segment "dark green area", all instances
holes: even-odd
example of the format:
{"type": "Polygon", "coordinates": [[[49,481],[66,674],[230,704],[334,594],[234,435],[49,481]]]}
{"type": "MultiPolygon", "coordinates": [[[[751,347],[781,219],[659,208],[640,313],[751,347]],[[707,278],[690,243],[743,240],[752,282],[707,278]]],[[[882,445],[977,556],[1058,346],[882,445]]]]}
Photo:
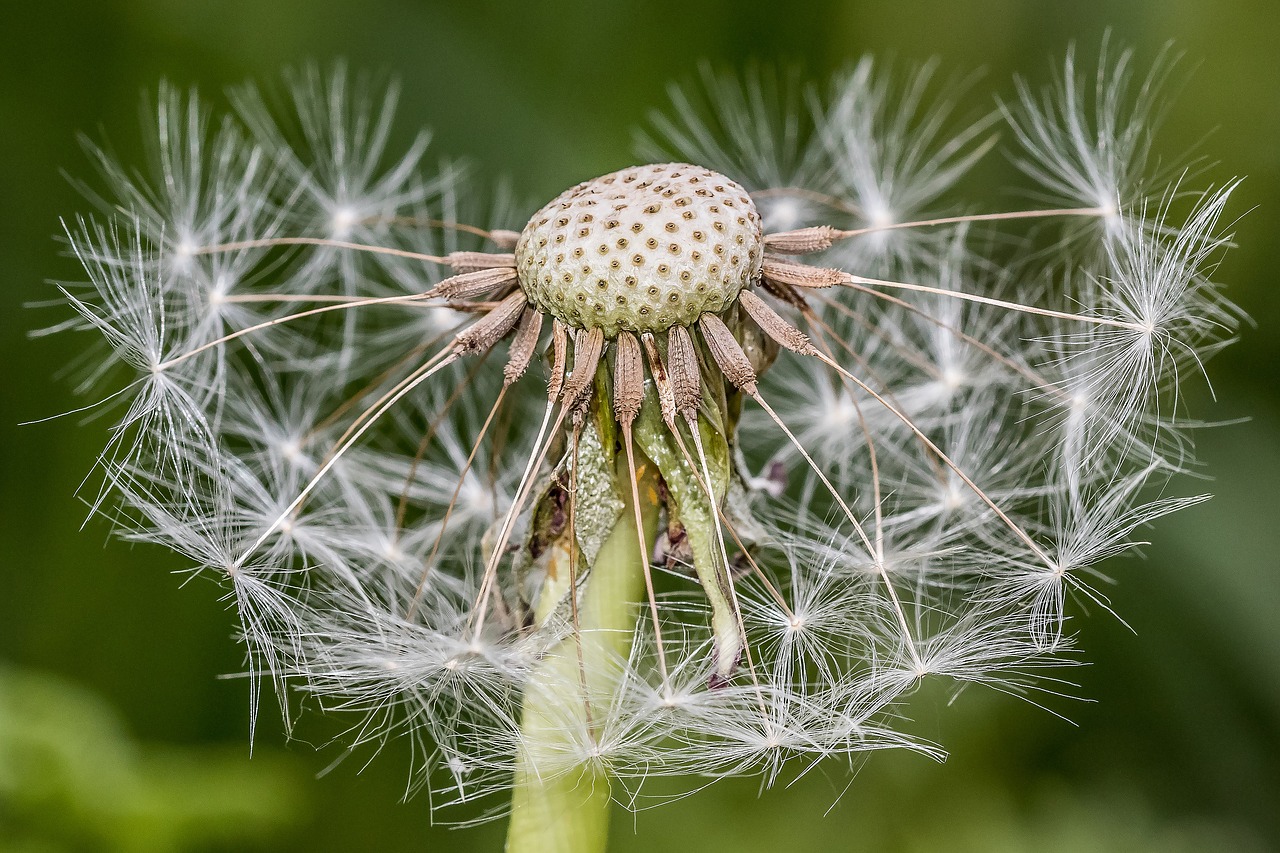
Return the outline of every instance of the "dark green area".
{"type": "MultiPolygon", "coordinates": [[[[250,759],[246,683],[217,677],[242,666],[228,614],[209,583],[182,585],[181,564],[166,553],[109,542],[104,524],[81,525],[85,508],[73,495],[102,443],[104,425],[68,418],[20,428],[17,422],[66,411],[83,403],[52,375],[74,357],[75,338],[26,340],[25,333],[63,315],[22,305],[54,296],[44,280],[78,275],[53,238],[60,217],[86,208],[58,171],[89,175],[76,133],[109,138],[124,162],[139,161],[138,104],[162,77],[212,93],[246,79],[271,80],[290,63],[346,57],[353,67],[389,71],[404,82],[402,131],[433,127],[438,153],[471,157],[484,174],[507,174],[522,198],[549,198],[571,183],[630,164],[630,129],[664,101],[665,84],[693,76],[699,59],[734,67],[756,60],[795,66],[817,81],[867,51],[914,61],[937,56],[946,70],[986,72],[975,92],[1005,91],[1015,70],[1043,80],[1071,39],[1094,49],[1107,28],[1148,60],[1170,38],[1186,56],[1186,74],[1158,146],[1175,154],[1199,143],[1209,180],[1248,177],[1234,202],[1239,243],[1218,274],[1258,326],[1210,365],[1217,405],[1202,382],[1190,382],[1189,410],[1219,420],[1253,420],[1204,432],[1198,443],[1214,501],[1160,522],[1144,560],[1126,559],[1106,567],[1121,583],[1108,593],[1137,636],[1104,612],[1076,620],[1088,666],[1071,673],[1092,703],[1056,699],[1048,704],[1077,725],[999,694],[923,695],[913,708],[925,734],[953,750],[944,767],[914,756],[873,756],[854,781],[820,767],[793,787],[758,796],[754,781],[726,783],[676,804],[615,819],[616,850],[1244,850],[1280,847],[1280,333],[1280,50],[1280,8],[1270,0],[1127,0],[1057,3],[1029,0],[906,0],[890,3],[438,3],[314,0],[52,0],[6,4],[0,19],[0,260],[5,284],[0,328],[0,663],[61,676],[100,697],[124,722],[107,726],[123,750],[132,732],[141,754],[169,756],[147,764],[147,784],[189,785],[202,756],[218,755],[217,767],[203,767],[213,801],[219,788],[273,784],[289,815],[259,834],[261,849],[305,851],[499,849],[501,826],[455,831],[431,827],[425,796],[400,803],[408,775],[408,744],[394,743],[366,768],[359,754],[313,782],[341,751],[285,743],[266,701],[250,759]]],[[[125,850],[105,829],[96,843],[74,834],[15,849],[125,850]]],[[[15,837],[5,827],[23,804],[0,787],[0,850],[15,837]]],[[[207,831],[185,849],[246,849],[246,841],[207,831]]],[[[299,733],[317,745],[337,734],[337,725],[310,716],[299,733]]],[[[69,727],[90,725],[87,701],[71,706],[69,727]]]]}

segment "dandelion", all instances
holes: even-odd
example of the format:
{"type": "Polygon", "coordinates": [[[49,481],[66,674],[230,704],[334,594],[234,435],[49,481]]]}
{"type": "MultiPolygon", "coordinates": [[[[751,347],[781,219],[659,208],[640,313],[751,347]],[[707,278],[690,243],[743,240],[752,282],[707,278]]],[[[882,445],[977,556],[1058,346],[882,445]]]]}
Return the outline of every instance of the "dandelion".
{"type": "Polygon", "coordinates": [[[1091,84],[1071,54],[1056,82],[1041,93],[1025,83],[993,113],[965,121],[931,65],[910,74],[864,61],[820,92],[755,73],[742,83],[707,73],[704,97],[676,90],[672,115],[655,118],[643,147],[651,161],[579,183],[528,216],[475,187],[459,166],[424,169],[425,136],[397,157],[389,153],[394,97],[343,70],[294,74],[284,114],[249,89],[236,93],[234,114],[219,119],[199,97],[162,89],[151,172],[136,172],[95,154],[109,191],[67,231],[89,281],[62,286],[82,329],[100,332],[108,347],[86,370],[86,386],[125,380],[105,404],[125,408],[98,463],[104,485],[94,504],[132,539],[166,545],[225,588],[238,614],[251,674],[273,682],[287,713],[299,691],[353,719],[352,742],[410,741],[436,805],[489,798],[510,815],[510,850],[600,850],[612,800],[637,805],[649,777],[759,775],[766,783],[878,749],[941,750],[900,730],[904,701],[926,677],[1023,693],[1066,689],[1043,670],[1069,661],[1068,599],[1107,604],[1095,586],[1098,561],[1131,547],[1143,524],[1199,499],[1151,496],[1192,463],[1178,388],[1232,332],[1236,314],[1210,278],[1230,238],[1220,226],[1234,183],[1200,192],[1147,172],[1153,80],[1133,83],[1131,54],[1104,57],[1091,84]],[[956,200],[965,175],[1002,138],[1043,206],[991,212],[956,200]]]}

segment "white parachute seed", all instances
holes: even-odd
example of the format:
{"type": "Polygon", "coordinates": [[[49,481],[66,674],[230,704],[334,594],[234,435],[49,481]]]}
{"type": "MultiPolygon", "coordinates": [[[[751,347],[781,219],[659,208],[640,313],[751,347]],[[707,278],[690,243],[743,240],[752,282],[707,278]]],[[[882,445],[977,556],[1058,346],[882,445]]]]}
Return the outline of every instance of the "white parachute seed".
{"type": "Polygon", "coordinates": [[[574,328],[600,328],[611,338],[621,330],[662,332],[676,325],[691,326],[704,312],[719,313],[732,304],[741,290],[759,278],[764,252],[760,217],[748,193],[737,183],[714,171],[687,164],[657,164],[629,168],[587,181],[563,193],[535,214],[522,232],[515,253],[520,285],[531,302],[574,328]]]}

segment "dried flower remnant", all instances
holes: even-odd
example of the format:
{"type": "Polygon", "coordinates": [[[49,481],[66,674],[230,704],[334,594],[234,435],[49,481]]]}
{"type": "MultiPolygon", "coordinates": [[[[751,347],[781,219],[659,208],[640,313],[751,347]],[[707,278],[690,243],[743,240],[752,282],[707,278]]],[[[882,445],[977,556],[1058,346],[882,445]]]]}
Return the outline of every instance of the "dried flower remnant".
{"type": "Polygon", "coordinates": [[[63,287],[81,322],[103,334],[112,353],[88,370],[88,385],[132,370],[127,409],[100,460],[106,483],[94,506],[112,506],[126,537],[165,544],[231,589],[254,673],[310,690],[326,706],[365,714],[356,741],[411,736],[446,803],[514,789],[512,849],[555,843],[588,850],[602,834],[608,803],[654,774],[759,775],[771,783],[788,765],[894,747],[937,751],[893,727],[903,699],[926,675],[1022,691],[1070,645],[1062,630],[1068,593],[1106,602],[1087,582],[1096,562],[1129,546],[1135,528],[1196,500],[1144,497],[1189,463],[1189,448],[1170,407],[1178,380],[1230,335],[1235,315],[1208,277],[1228,240],[1218,224],[1234,184],[1189,197],[1185,185],[1153,186],[1144,168],[1150,84],[1133,85],[1127,53],[1087,85],[1070,56],[1060,81],[1041,95],[1027,87],[995,117],[958,125],[947,103],[929,108],[930,68],[894,87],[867,61],[841,77],[805,118],[783,106],[784,131],[769,130],[766,86],[709,79],[718,114],[705,120],[683,95],[647,148],[675,154],[578,184],[523,221],[469,187],[459,168],[424,174],[421,144],[394,160],[386,152],[393,96],[369,108],[369,82],[308,72],[294,79],[291,117],[241,91],[236,116],[217,120],[196,97],[161,91],[158,154],[149,179],[98,158],[115,196],[69,230],[90,282],[63,287]],[[1017,162],[1054,204],[1036,209],[955,215],[954,185],[991,145],[987,131],[1002,117],[1021,147],[1017,162]]]}

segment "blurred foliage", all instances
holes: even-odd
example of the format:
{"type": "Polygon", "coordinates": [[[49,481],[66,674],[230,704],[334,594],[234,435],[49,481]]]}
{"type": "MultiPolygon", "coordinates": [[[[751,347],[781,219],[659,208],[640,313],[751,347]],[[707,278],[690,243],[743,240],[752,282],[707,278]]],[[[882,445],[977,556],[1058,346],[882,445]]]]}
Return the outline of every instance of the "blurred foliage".
{"type": "Polygon", "coordinates": [[[241,849],[249,842],[264,839],[299,821],[301,804],[299,783],[305,781],[293,763],[277,757],[245,761],[245,747],[173,747],[134,742],[113,710],[96,696],[54,676],[0,667],[0,852],[9,853],[61,850],[102,850],[153,853],[211,848],[216,842],[241,849]]]}
{"type": "Polygon", "coordinates": [[[1087,776],[1074,767],[1079,745],[1060,731],[1064,721],[996,694],[971,692],[953,698],[935,685],[917,696],[912,708],[922,719],[946,715],[946,730],[933,733],[953,750],[944,764],[905,754],[872,755],[851,783],[842,769],[830,775],[821,767],[756,799],[753,783],[718,784],[693,797],[639,813],[634,827],[620,818],[615,826],[613,851],[648,851],[655,837],[679,838],[679,831],[699,832],[700,850],[847,850],[970,853],[1157,853],[1258,853],[1272,848],[1263,833],[1238,818],[1202,808],[1173,811],[1163,808],[1150,784],[1125,763],[1095,756],[1087,776]]]}
{"type": "MultiPolygon", "coordinates": [[[[701,59],[732,68],[758,61],[794,67],[816,82],[867,51],[913,61],[937,56],[947,71],[985,70],[971,106],[979,109],[1018,72],[1043,81],[1071,40],[1096,47],[1107,29],[1149,61],[1169,39],[1186,56],[1159,148],[1175,154],[1198,145],[1208,181],[1240,175],[1238,244],[1218,274],[1257,325],[1209,366],[1217,405],[1203,383],[1190,383],[1189,411],[1218,420],[1253,419],[1203,432],[1198,447],[1215,501],[1159,523],[1145,559],[1113,562],[1112,605],[1137,634],[1106,613],[1075,606],[1086,666],[1070,672],[1087,703],[1047,696],[1042,701],[1077,725],[1003,695],[919,696],[911,709],[921,732],[952,751],[945,766],[911,755],[873,755],[855,779],[822,768],[759,799],[754,781],[720,782],[695,797],[614,819],[615,849],[1046,850],[1243,850],[1280,848],[1280,500],[1280,287],[1280,143],[1280,8],[1271,0],[1085,0],[917,0],[783,4],[749,0],[629,4],[279,0],[52,0],[6,4],[0,39],[0,241],[5,283],[0,339],[0,659],[59,675],[94,690],[151,747],[122,743],[103,706],[23,674],[24,691],[47,690],[62,700],[22,698],[13,680],[0,684],[0,745],[41,737],[49,769],[0,770],[0,822],[40,799],[42,812],[22,812],[25,849],[164,849],[126,846],[152,839],[232,845],[226,835],[205,833],[214,814],[277,802],[296,822],[225,819],[218,828],[275,829],[271,850],[498,850],[501,826],[455,831],[430,826],[425,795],[402,802],[409,777],[410,746],[396,741],[367,766],[361,753],[313,782],[249,757],[245,682],[214,677],[243,667],[228,615],[207,582],[181,586],[173,556],[113,543],[73,496],[103,439],[103,424],[70,417],[24,428],[15,425],[84,404],[51,375],[75,356],[75,338],[26,340],[26,333],[63,315],[19,306],[53,296],[45,280],[77,276],[54,239],[59,219],[86,207],[59,173],[90,174],[75,134],[108,139],[125,163],[141,159],[137,105],[162,77],[210,93],[247,79],[273,82],[282,66],[346,56],[353,67],[389,71],[404,82],[401,133],[430,125],[440,155],[468,156],[484,175],[506,175],[521,198],[547,198],[575,182],[631,163],[631,129],[664,100],[667,82],[692,78],[701,59]],[[14,725],[11,709],[31,701],[40,712],[14,725]],[[133,817],[99,821],[114,801],[133,817]]],[[[309,714],[298,736],[321,745],[339,733],[342,723],[309,714]]],[[[342,752],[298,746],[294,762],[317,774],[342,752]]],[[[279,725],[265,710],[258,726],[259,753],[283,749],[279,725]]],[[[17,843],[1,822],[0,843],[17,843]]],[[[1005,164],[993,157],[993,186],[1005,164]]]]}

